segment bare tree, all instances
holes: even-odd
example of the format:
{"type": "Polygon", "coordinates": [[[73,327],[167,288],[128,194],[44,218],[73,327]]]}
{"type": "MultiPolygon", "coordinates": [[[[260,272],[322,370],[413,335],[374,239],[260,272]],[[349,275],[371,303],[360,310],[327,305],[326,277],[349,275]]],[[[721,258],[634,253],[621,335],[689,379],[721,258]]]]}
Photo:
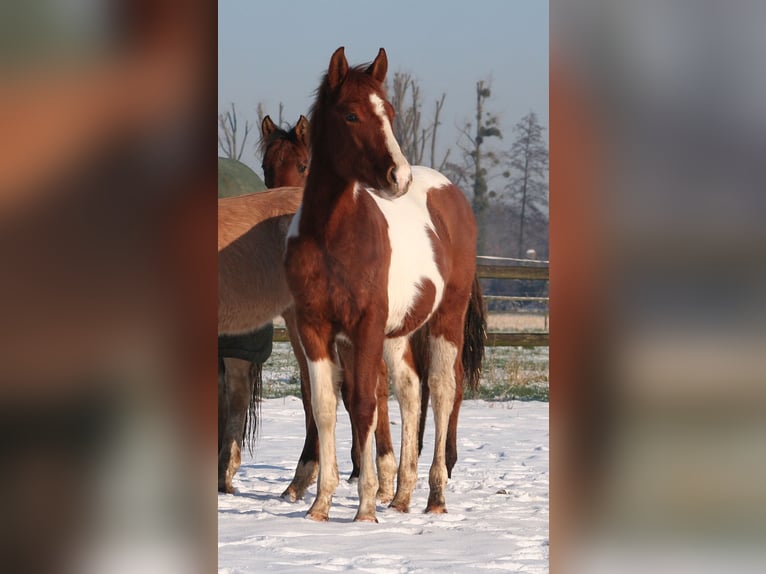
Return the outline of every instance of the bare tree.
{"type": "Polygon", "coordinates": [[[230,104],[232,108],[224,113],[219,113],[218,120],[219,125],[218,142],[219,149],[223,152],[224,156],[233,159],[240,160],[244,151],[246,142],[251,129],[250,123],[246,120],[244,124],[244,131],[240,134],[239,129],[239,121],[234,102],[230,104]],[[241,140],[237,141],[241,134],[241,140]]]}
{"type": "MultiPolygon", "coordinates": [[[[264,119],[266,115],[268,115],[265,111],[265,107],[262,102],[259,102],[256,107],[256,111],[258,118],[258,125],[262,125],[264,119]]],[[[283,118],[284,104],[280,101],[278,109],[277,121],[276,125],[279,127],[283,127],[283,118]]]]}
{"type": "Polygon", "coordinates": [[[493,137],[502,138],[502,134],[498,127],[499,118],[497,114],[485,111],[484,104],[491,95],[491,89],[483,79],[476,84],[476,104],[475,125],[468,121],[461,130],[461,135],[457,145],[462,153],[462,163],[449,163],[445,166],[448,174],[455,183],[472,189],[473,193],[472,205],[479,229],[478,249],[480,253],[484,251],[486,235],[486,216],[489,205],[489,200],[493,195],[488,189],[488,182],[491,177],[488,173],[488,167],[496,167],[499,163],[499,156],[494,150],[483,147],[487,138],[493,137]]]}
{"type": "Polygon", "coordinates": [[[507,187],[512,197],[519,206],[519,229],[518,252],[521,258],[525,252],[524,237],[526,223],[532,218],[544,218],[548,208],[548,185],[547,181],[548,163],[548,149],[543,137],[544,128],[540,124],[536,114],[531,111],[514,126],[513,130],[517,135],[508,154],[512,176],[507,187]]]}
{"type": "Polygon", "coordinates": [[[403,153],[412,164],[423,165],[426,147],[428,144],[430,153],[429,164],[434,169],[443,170],[450,152],[447,150],[441,160],[437,163],[436,156],[437,129],[440,124],[439,118],[446,96],[445,92],[435,103],[433,121],[424,126],[422,120],[422,110],[421,91],[418,82],[408,73],[396,72],[393,78],[391,94],[391,102],[395,112],[393,130],[400,144],[403,153]]]}

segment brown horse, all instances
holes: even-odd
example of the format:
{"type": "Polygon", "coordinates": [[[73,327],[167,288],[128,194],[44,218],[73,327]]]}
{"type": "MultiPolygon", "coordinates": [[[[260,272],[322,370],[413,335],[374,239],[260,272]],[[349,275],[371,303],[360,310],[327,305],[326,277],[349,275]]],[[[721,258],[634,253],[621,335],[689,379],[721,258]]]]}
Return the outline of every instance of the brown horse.
{"type": "MultiPolygon", "coordinates": [[[[219,316],[219,431],[218,490],[233,493],[232,479],[240,465],[242,444],[247,442],[251,452],[255,438],[262,363],[270,356],[273,332],[271,321],[289,303],[280,263],[286,223],[293,214],[300,196],[294,191],[257,197],[248,196],[219,203],[219,306],[223,302],[219,316]],[[247,285],[237,284],[237,278],[250,280],[255,272],[262,277],[261,285],[270,285],[274,290],[258,291],[248,290],[247,285]],[[275,214],[282,218],[278,223],[265,221],[275,214]],[[244,325],[231,325],[228,321],[244,321],[244,325]],[[227,253],[220,254],[223,245],[227,253]],[[230,312],[234,317],[225,317],[230,312]]],[[[263,156],[262,166],[267,187],[293,186],[304,186],[309,158],[308,147],[308,122],[303,115],[292,129],[277,128],[267,115],[263,120],[260,149],[263,156]]]]}
{"type": "MultiPolygon", "coordinates": [[[[275,190],[267,195],[252,194],[229,199],[219,203],[219,334],[251,331],[281,314],[284,318],[301,374],[301,387],[306,419],[306,438],[294,478],[282,495],[293,502],[301,497],[316,477],[318,460],[318,436],[312,414],[307,364],[300,348],[281,261],[277,264],[275,258],[281,258],[286,237],[285,223],[298,207],[299,196],[295,190],[275,190]],[[268,220],[277,213],[277,220],[268,220]]],[[[233,337],[219,336],[219,355],[223,339],[230,350],[238,342],[239,348],[224,358],[219,374],[219,491],[233,493],[232,479],[240,465],[242,444],[249,440],[251,450],[254,438],[257,401],[259,397],[259,378],[251,376],[260,370],[260,366],[242,358],[242,347],[246,347],[255,335],[249,334],[233,337]]],[[[263,157],[262,166],[267,187],[302,186],[305,182],[309,158],[308,122],[303,115],[293,128],[279,129],[267,115],[262,122],[261,152],[263,157]]],[[[396,467],[387,413],[388,385],[381,385],[379,404],[381,414],[377,434],[382,501],[391,501],[396,467]]],[[[359,476],[359,448],[355,443],[352,449],[353,468],[351,478],[359,476]]],[[[244,349],[252,355],[257,349],[244,349]]],[[[381,374],[385,381],[385,369],[381,374]]]]}
{"type": "Polygon", "coordinates": [[[218,315],[219,353],[222,357],[219,369],[219,433],[218,488],[221,492],[233,493],[232,479],[240,465],[242,444],[249,438],[252,445],[253,434],[247,432],[246,420],[250,413],[249,428],[255,431],[256,409],[260,386],[252,375],[253,359],[265,360],[259,349],[250,349],[255,341],[250,337],[221,337],[221,335],[247,335],[268,324],[292,303],[282,269],[282,258],[286,231],[302,196],[302,187],[291,187],[265,191],[218,200],[218,315]]]}
{"type": "Polygon", "coordinates": [[[259,148],[262,158],[262,167],[267,188],[290,186],[302,187],[305,183],[310,157],[309,152],[308,121],[302,114],[293,128],[285,129],[276,126],[268,115],[263,118],[261,126],[262,135],[259,148]]]}
{"type": "Polygon", "coordinates": [[[319,480],[317,496],[307,515],[314,520],[326,520],[338,477],[334,436],[340,363],[354,368],[343,377],[354,437],[361,448],[358,509],[355,520],[375,521],[378,480],[373,469],[372,436],[378,417],[379,366],[384,358],[402,411],[402,442],[396,494],[390,506],[406,513],[417,476],[419,412],[421,408],[420,383],[409,337],[424,325],[428,325],[428,382],[436,426],[436,441],[429,479],[430,491],[426,511],[446,512],[444,492],[448,475],[446,449],[450,420],[456,421],[463,380],[464,331],[475,282],[476,227],[470,205],[461,191],[437,171],[421,167],[410,168],[392,132],[393,109],[383,89],[388,63],[383,48],[369,68],[349,68],[342,47],[333,54],[312,110],[310,128],[312,160],[301,206],[290,227],[285,256],[286,279],[293,295],[300,342],[309,364],[312,409],[319,433],[319,480]],[[339,359],[335,344],[351,345],[348,355],[339,359]]]}

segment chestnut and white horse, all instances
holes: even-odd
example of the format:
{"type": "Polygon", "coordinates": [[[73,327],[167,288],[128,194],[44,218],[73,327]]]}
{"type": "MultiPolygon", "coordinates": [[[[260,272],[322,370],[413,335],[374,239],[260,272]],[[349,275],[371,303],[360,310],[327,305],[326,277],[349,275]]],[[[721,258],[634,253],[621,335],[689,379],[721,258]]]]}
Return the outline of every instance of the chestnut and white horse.
{"type": "Polygon", "coordinates": [[[393,109],[383,89],[388,60],[383,48],[369,67],[349,67],[342,47],[333,54],[309,118],[312,159],[301,205],[290,227],[285,256],[287,281],[293,296],[300,343],[308,361],[312,408],[319,435],[319,471],[317,495],[307,517],[327,521],[333,493],[339,481],[334,437],[339,376],[336,342],[350,344],[352,373],[343,377],[355,438],[361,447],[358,520],[376,521],[376,493],[379,487],[372,460],[372,430],[377,424],[378,367],[384,358],[402,412],[402,435],[397,487],[391,507],[407,513],[417,476],[418,426],[421,404],[420,384],[409,337],[425,325],[428,330],[428,381],[436,428],[434,455],[429,476],[428,512],[446,512],[445,489],[448,476],[446,449],[449,422],[457,420],[463,381],[464,328],[472,296],[479,286],[475,279],[476,223],[465,195],[442,174],[426,167],[411,167],[403,155],[392,131],[393,109]]]}

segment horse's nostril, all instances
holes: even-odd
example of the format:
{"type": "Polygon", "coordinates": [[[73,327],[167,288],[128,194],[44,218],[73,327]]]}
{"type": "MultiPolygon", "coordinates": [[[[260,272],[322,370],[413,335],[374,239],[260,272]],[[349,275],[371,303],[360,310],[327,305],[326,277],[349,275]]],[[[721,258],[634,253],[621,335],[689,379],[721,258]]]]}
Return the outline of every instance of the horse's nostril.
{"type": "Polygon", "coordinates": [[[387,173],[387,178],[390,183],[396,184],[397,182],[395,171],[395,167],[390,167],[387,173]]]}

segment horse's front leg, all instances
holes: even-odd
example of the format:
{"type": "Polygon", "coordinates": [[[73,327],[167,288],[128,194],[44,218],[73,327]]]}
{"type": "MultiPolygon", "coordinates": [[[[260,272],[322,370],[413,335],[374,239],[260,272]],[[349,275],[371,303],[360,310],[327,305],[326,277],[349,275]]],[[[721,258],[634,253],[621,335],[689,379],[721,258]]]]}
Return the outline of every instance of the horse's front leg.
{"type": "Polygon", "coordinates": [[[386,504],[390,503],[394,495],[394,481],[397,471],[396,461],[393,450],[388,409],[388,400],[389,392],[388,373],[385,363],[381,360],[378,372],[377,395],[377,423],[375,432],[376,452],[377,456],[376,460],[379,484],[377,496],[381,503],[386,504]]]}
{"type": "Polygon", "coordinates": [[[374,314],[368,314],[360,323],[353,340],[354,361],[353,377],[349,394],[353,429],[360,447],[360,473],[358,485],[359,507],[354,520],[377,522],[376,513],[376,497],[378,490],[378,479],[375,469],[372,444],[374,431],[377,427],[378,377],[381,360],[382,362],[385,318],[374,314]]]}
{"type": "Polygon", "coordinates": [[[317,328],[305,325],[299,325],[302,345],[306,355],[310,383],[312,412],[318,431],[319,453],[319,467],[317,495],[307,514],[308,518],[319,521],[327,521],[329,517],[329,509],[334,492],[339,482],[336,455],[335,434],[338,387],[340,380],[339,371],[332,358],[332,341],[334,337],[328,325],[317,328]]]}
{"type": "MultiPolygon", "coordinates": [[[[392,500],[394,493],[394,481],[397,471],[396,462],[393,451],[388,410],[388,385],[387,370],[384,362],[380,360],[377,377],[377,422],[375,427],[376,461],[379,486],[377,496],[382,503],[387,504],[392,500]]],[[[354,377],[353,362],[353,347],[346,341],[339,341],[337,346],[343,367],[345,380],[350,380],[354,377]]],[[[360,473],[361,447],[358,440],[358,433],[352,431],[352,471],[348,481],[352,482],[359,479],[360,473]]],[[[341,386],[343,400],[347,411],[351,413],[351,385],[341,386]]],[[[352,418],[351,423],[353,428],[354,422],[352,418]]]]}
{"type": "Polygon", "coordinates": [[[290,307],[283,314],[290,342],[299,367],[301,390],[301,396],[304,410],[306,434],[302,451],[292,481],[282,494],[281,497],[292,502],[302,499],[306,490],[316,479],[318,468],[319,450],[318,433],[311,406],[311,392],[307,360],[301,347],[294,307],[290,307]]]}

